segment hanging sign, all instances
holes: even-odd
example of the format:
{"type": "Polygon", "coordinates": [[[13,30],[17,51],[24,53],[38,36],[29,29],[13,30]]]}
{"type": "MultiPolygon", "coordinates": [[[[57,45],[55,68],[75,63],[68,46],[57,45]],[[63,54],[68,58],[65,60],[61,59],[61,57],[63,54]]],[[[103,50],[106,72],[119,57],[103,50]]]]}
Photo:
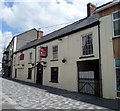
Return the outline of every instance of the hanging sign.
{"type": "Polygon", "coordinates": [[[41,47],[40,52],[40,57],[45,58],[47,57],[47,47],[41,47]]]}

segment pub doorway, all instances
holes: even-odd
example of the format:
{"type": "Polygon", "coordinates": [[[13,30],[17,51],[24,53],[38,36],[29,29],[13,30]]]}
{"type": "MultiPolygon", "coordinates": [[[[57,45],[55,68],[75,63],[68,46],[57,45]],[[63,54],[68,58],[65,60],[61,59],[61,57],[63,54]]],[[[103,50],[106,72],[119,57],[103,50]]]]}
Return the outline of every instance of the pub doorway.
{"type": "Polygon", "coordinates": [[[37,66],[37,70],[36,83],[38,83],[42,85],[43,79],[43,65],[40,63],[38,63],[37,66]]]}

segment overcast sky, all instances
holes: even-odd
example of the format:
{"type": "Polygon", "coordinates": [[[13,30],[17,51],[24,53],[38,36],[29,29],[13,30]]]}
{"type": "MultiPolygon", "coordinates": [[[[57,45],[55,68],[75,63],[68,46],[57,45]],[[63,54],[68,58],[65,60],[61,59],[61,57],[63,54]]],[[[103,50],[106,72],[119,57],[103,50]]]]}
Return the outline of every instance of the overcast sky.
{"type": "Polygon", "coordinates": [[[0,4],[0,12],[2,16],[0,16],[0,27],[1,25],[0,34],[0,60],[1,62],[3,48],[7,46],[9,42],[15,34],[21,33],[30,29],[34,28],[39,29],[37,28],[41,28],[42,31],[44,31],[44,35],[49,33],[70,23],[72,23],[87,16],[87,9],[86,7],[87,3],[91,2],[97,6],[99,6],[112,0],[2,0],[2,1],[0,4]],[[49,26],[53,26],[54,27],[49,27],[49,26]]]}

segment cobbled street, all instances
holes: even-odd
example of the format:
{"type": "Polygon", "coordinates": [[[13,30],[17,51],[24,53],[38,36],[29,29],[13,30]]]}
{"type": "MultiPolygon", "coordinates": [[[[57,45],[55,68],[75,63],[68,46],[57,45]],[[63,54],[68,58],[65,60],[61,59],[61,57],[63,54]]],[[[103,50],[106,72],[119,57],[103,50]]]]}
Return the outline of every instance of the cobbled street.
{"type": "Polygon", "coordinates": [[[2,103],[3,109],[105,109],[109,108],[113,109],[117,108],[117,104],[115,103],[116,106],[114,106],[114,102],[113,101],[109,101],[108,100],[109,104],[108,106],[106,103],[107,100],[102,99],[97,97],[85,95],[77,93],[70,92],[63,90],[58,89],[44,86],[35,85],[30,83],[26,83],[18,81],[6,79],[5,78],[0,78],[1,79],[2,79],[2,103]]]}

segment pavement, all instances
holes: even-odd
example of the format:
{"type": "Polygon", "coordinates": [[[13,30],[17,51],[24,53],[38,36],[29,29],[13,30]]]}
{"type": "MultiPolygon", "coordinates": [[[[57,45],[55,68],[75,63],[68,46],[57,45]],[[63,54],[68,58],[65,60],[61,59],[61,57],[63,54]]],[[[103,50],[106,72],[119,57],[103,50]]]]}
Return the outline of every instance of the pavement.
{"type": "Polygon", "coordinates": [[[99,110],[104,109],[105,111],[108,110],[115,110],[120,111],[120,100],[113,100],[105,99],[93,96],[77,93],[59,89],[46,86],[42,86],[38,84],[30,83],[17,80],[13,79],[5,78],[0,78],[0,79],[2,82],[2,110],[8,111],[6,110],[8,109],[12,111],[16,111],[22,109],[30,110],[35,109],[44,109],[48,110],[51,109],[54,111],[59,110],[57,109],[69,110],[74,109],[72,110],[90,109],[99,110]]]}

